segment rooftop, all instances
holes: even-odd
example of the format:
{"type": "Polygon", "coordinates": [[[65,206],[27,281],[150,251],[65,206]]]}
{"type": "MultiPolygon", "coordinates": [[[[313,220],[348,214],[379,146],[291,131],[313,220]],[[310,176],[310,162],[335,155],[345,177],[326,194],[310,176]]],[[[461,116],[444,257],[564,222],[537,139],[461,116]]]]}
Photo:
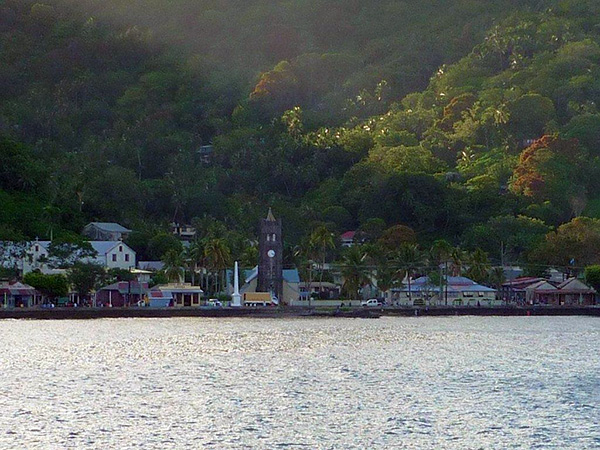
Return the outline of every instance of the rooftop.
{"type": "Polygon", "coordinates": [[[120,232],[125,233],[133,231],[131,230],[126,228],[117,223],[95,222],[91,222],[88,226],[92,225],[104,231],[111,232],[120,232]]]}

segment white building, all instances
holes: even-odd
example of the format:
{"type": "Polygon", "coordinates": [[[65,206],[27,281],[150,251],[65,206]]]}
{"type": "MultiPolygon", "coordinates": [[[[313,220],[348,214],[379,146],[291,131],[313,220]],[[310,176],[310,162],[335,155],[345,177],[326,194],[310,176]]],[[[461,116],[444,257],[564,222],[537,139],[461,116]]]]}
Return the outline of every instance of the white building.
{"type": "MultiPolygon", "coordinates": [[[[96,256],[89,256],[76,249],[67,259],[69,263],[81,262],[98,264],[107,269],[121,269],[130,270],[136,267],[136,252],[127,245],[121,241],[91,241],[89,242],[96,256]]],[[[39,270],[43,273],[56,273],[57,271],[50,255],[50,247],[51,241],[34,241],[29,246],[24,257],[22,266],[24,274],[35,270],[39,270]]]]}
{"type": "Polygon", "coordinates": [[[435,284],[430,281],[428,277],[421,277],[411,281],[410,290],[407,282],[403,282],[403,287],[399,288],[392,288],[392,304],[408,306],[434,306],[438,305],[459,306],[498,306],[502,305],[502,301],[496,298],[496,290],[479,284],[474,281],[462,276],[454,277],[450,276],[445,279],[440,289],[439,284],[435,284]]]}

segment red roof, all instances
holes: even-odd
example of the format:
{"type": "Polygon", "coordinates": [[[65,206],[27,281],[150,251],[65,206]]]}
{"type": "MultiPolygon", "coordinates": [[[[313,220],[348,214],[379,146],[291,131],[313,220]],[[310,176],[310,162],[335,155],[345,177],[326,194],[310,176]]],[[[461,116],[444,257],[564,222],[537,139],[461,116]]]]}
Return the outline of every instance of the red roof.
{"type": "Polygon", "coordinates": [[[355,231],[347,231],[341,235],[341,239],[346,240],[353,240],[356,233],[355,231]]]}

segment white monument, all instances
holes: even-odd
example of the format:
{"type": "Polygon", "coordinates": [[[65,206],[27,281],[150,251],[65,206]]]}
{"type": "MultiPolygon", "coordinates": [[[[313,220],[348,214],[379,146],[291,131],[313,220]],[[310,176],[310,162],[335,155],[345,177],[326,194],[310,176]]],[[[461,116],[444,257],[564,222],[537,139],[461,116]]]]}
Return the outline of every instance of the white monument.
{"type": "Polygon", "coordinates": [[[239,292],[239,282],[238,267],[238,263],[239,262],[235,261],[234,266],[234,292],[232,296],[231,306],[234,307],[241,307],[242,305],[241,300],[241,296],[239,292]]]}

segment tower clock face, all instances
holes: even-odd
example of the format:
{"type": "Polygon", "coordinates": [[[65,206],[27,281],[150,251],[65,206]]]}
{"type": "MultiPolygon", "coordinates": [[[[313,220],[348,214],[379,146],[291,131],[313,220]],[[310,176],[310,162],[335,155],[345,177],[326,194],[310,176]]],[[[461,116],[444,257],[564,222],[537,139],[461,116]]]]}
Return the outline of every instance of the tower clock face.
{"type": "Polygon", "coordinates": [[[276,254],[274,250],[273,251],[272,249],[267,252],[268,257],[271,258],[275,257],[276,254]]]}

